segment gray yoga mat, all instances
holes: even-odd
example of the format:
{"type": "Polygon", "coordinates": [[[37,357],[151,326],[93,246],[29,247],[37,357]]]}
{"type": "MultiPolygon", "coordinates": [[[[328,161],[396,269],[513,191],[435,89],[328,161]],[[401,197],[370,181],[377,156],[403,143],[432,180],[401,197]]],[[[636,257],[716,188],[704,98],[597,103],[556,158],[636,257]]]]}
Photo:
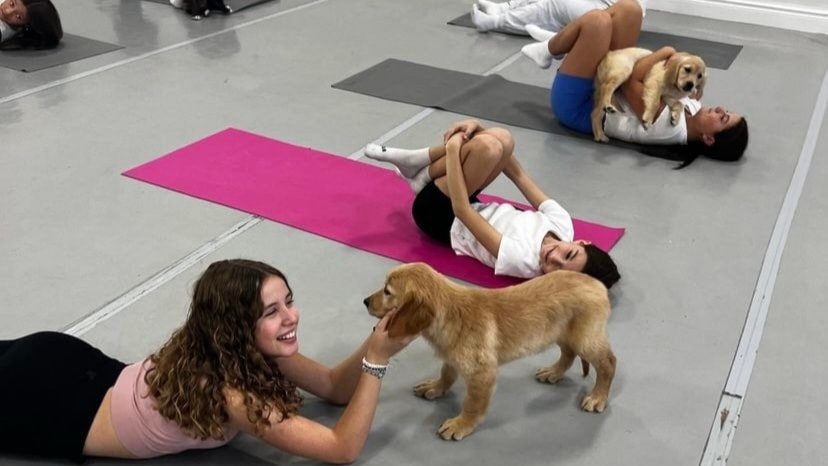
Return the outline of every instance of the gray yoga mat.
{"type": "MultiPolygon", "coordinates": [[[[272,0],[224,0],[225,5],[229,7],[230,9],[229,13],[233,13],[238,11],[258,4],[267,2],[272,0]]],[[[170,4],[169,0],[144,0],[156,3],[169,5],[170,4]]]]}
{"type": "Polygon", "coordinates": [[[0,66],[25,72],[32,72],[68,63],[124,48],[121,46],[69,34],[65,34],[57,48],[48,50],[21,49],[17,50],[6,50],[0,51],[0,66]]]}
{"type": "MultiPolygon", "coordinates": [[[[742,46],[693,38],[649,31],[641,31],[638,46],[653,50],[666,46],[672,46],[677,50],[697,55],[703,58],[708,67],[727,70],[741,51],[742,46]]],[[[471,20],[471,15],[468,13],[448,22],[447,24],[471,28],[475,27],[471,20]]],[[[529,36],[516,36],[520,38],[529,36]]]]}
{"type": "Polygon", "coordinates": [[[510,81],[498,75],[485,76],[450,70],[394,59],[388,59],[368,69],[332,85],[335,88],[395,101],[444,110],[540,131],[562,134],[575,134],[558,124],[551,110],[549,101],[550,89],[510,81]]]}

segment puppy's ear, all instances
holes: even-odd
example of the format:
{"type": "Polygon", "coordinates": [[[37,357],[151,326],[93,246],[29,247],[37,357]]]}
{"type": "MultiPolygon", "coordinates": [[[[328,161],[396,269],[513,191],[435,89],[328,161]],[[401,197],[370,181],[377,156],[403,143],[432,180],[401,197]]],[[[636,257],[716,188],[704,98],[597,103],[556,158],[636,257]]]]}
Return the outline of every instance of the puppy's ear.
{"type": "Polygon", "coordinates": [[[685,60],[685,54],[680,52],[672,55],[667,61],[665,65],[666,67],[666,71],[665,75],[667,78],[669,84],[678,88],[681,87],[679,82],[682,66],[685,60]]]}
{"type": "Polygon", "coordinates": [[[398,337],[418,334],[427,328],[431,323],[434,317],[434,310],[428,305],[422,302],[420,298],[412,293],[407,298],[406,302],[399,307],[389,325],[389,336],[393,338],[398,337]]]}

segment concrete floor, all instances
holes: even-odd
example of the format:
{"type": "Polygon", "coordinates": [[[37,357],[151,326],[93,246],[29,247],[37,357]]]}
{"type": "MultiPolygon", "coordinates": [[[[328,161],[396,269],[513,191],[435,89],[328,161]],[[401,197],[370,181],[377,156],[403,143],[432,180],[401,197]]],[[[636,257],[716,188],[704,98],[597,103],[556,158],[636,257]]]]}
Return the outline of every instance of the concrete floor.
{"type": "MultiPolygon", "coordinates": [[[[329,364],[358,344],[374,324],[360,303],[395,262],[268,221],[122,177],[119,173],[230,126],[347,157],[422,112],[421,108],[332,89],[329,85],[390,57],[481,74],[505,63],[500,73],[509,79],[547,86],[553,74],[518,56],[523,39],[445,25],[468,9],[468,0],[279,0],[199,23],[166,6],[137,0],[56,0],[67,32],[124,46],[120,51],[29,74],[0,68],[0,264],[0,339],[45,329],[72,331],[121,360],[138,360],[159,346],[184,319],[193,280],[214,260],[243,256],[271,262],[288,274],[302,312],[302,352],[329,364]]],[[[826,252],[827,162],[818,156],[796,172],[797,163],[828,151],[828,125],[824,123],[828,37],[649,11],[644,22],[646,29],[745,45],[730,70],[712,70],[704,101],[743,112],[750,122],[751,143],[744,161],[730,165],[702,159],[683,171],[670,170],[674,164],[629,151],[562,136],[513,128],[519,158],[541,185],[576,216],[628,228],[613,252],[624,279],[612,290],[614,309],[609,332],[620,363],[609,410],[599,416],[581,412],[577,402],[590,385],[574,371],[555,388],[533,382],[533,370],[557,356],[554,351],[504,366],[487,420],[474,435],[459,443],[442,442],[433,434],[441,421],[459,408],[462,390],[434,404],[412,397],[410,387],[440,369],[427,346],[419,341],[401,354],[384,383],[380,408],[360,464],[699,465],[706,448],[728,378],[763,269],[774,252],[783,252],[774,287],[758,289],[770,299],[766,324],[732,444],[728,462],[738,465],[820,464],[828,453],[821,386],[828,378],[821,356],[825,351],[826,252]],[[775,246],[771,238],[790,223],[783,245],[775,246]],[[800,198],[796,173],[805,179],[800,198]]],[[[240,437],[226,448],[150,461],[145,464],[304,464],[249,437],[240,437]]],[[[390,140],[392,145],[419,147],[435,142],[456,115],[434,111],[390,140]]],[[[341,411],[309,398],[305,414],[332,424],[341,411]]],[[[517,191],[500,179],[491,193],[518,199],[517,191]]],[[[0,456],[2,465],[48,464],[35,459],[0,456]]],[[[89,464],[124,464],[118,461],[93,460],[89,464]]]]}

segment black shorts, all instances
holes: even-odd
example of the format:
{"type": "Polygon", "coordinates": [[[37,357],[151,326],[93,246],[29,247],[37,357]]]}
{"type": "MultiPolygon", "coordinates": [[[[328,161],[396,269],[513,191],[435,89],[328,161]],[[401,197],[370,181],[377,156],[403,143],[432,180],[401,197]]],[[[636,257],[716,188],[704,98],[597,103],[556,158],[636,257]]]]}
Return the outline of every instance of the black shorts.
{"type": "Polygon", "coordinates": [[[79,462],[83,460],[83,447],[94,418],[106,393],[114,384],[126,364],[109,357],[80,339],[58,332],[40,332],[14,340],[0,341],[0,452],[70,459],[79,462]]]}
{"type": "MultiPolygon", "coordinates": [[[[451,245],[450,234],[451,227],[455,219],[450,198],[445,194],[431,180],[416,196],[412,205],[412,216],[417,226],[427,235],[434,240],[447,245],[451,245]]],[[[476,196],[481,192],[478,190],[470,196],[469,201],[473,203],[481,202],[476,196]]]]}

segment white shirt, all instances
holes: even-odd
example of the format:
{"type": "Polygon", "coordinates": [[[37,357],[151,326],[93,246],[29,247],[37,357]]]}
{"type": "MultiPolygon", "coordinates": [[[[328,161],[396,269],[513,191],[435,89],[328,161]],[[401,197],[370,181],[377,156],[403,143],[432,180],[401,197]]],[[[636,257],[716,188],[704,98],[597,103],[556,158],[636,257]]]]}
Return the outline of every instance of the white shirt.
{"type": "MultiPolygon", "coordinates": [[[[670,121],[670,112],[669,107],[665,107],[657,117],[650,129],[645,129],[636,113],[621,92],[615,94],[614,100],[619,104],[621,112],[605,113],[604,126],[605,133],[612,138],[628,142],[658,145],[687,144],[687,129],[685,112],[681,113],[678,124],[674,127],[670,121]]],[[[684,98],[680,100],[685,106],[692,116],[700,110],[701,104],[698,100],[684,98]]]]}
{"type": "Polygon", "coordinates": [[[0,20],[0,42],[6,41],[14,37],[19,30],[13,28],[6,23],[0,20]]]}
{"type": "Polygon", "coordinates": [[[475,203],[471,206],[491,225],[502,235],[497,258],[490,254],[461,221],[455,218],[450,233],[452,247],[457,255],[469,256],[494,269],[496,275],[505,275],[523,278],[532,278],[542,274],[540,263],[540,252],[541,244],[546,234],[551,231],[562,241],[572,241],[574,237],[574,229],[571,216],[562,206],[552,199],[548,199],[539,205],[538,211],[522,211],[509,204],[489,203],[475,203]]]}

